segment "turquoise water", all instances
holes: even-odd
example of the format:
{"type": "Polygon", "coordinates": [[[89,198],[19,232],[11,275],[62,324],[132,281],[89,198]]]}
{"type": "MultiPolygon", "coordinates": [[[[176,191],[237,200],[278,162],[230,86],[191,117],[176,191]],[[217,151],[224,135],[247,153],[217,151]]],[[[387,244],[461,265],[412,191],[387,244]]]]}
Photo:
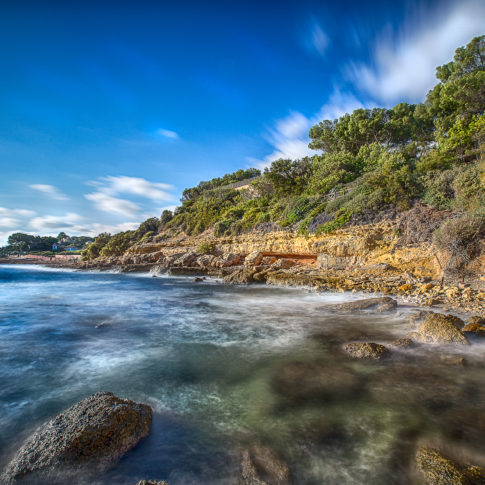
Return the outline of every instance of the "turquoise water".
{"type": "MultiPolygon", "coordinates": [[[[442,364],[427,352],[418,350],[382,365],[349,362],[340,352],[342,342],[365,337],[385,343],[409,331],[406,312],[387,315],[336,316],[325,310],[325,305],[358,297],[335,293],[316,294],[302,289],[287,289],[262,286],[225,286],[213,280],[195,284],[192,279],[58,270],[21,265],[0,267],[0,464],[3,468],[20,444],[41,423],[97,390],[109,390],[119,396],[149,403],[155,412],[151,435],[106,475],[87,480],[80,476],[77,483],[133,484],[142,479],[168,480],[171,485],[210,484],[234,484],[238,470],[240,450],[254,442],[270,445],[289,463],[295,483],[304,485],[323,484],[412,484],[411,447],[424,435],[442,439],[445,430],[458,428],[457,413],[483,411],[483,346],[477,345],[464,350],[471,365],[466,369],[442,364]],[[358,376],[359,390],[328,400],[314,398],[289,404],[286,393],[273,385],[285,363],[294,361],[317,361],[332,368],[344,367],[358,376]],[[443,383],[439,398],[431,387],[433,382],[443,383]]],[[[483,449],[483,438],[473,425],[464,422],[451,438],[462,447],[472,445],[477,452],[483,449]]]]}

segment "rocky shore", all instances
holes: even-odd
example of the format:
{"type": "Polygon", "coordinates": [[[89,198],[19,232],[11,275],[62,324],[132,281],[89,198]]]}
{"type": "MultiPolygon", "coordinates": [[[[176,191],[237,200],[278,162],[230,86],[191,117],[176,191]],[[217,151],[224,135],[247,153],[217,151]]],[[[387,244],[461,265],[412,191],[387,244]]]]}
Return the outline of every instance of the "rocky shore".
{"type": "MultiPolygon", "coordinates": [[[[279,412],[315,402],[330,403],[369,395],[389,404],[389,398],[404,402],[415,394],[415,399],[422,403],[421,383],[428,389],[425,404],[443,412],[451,401],[464,391],[458,382],[438,382],[430,366],[418,371],[415,367],[406,367],[398,364],[417,357],[406,353],[419,346],[427,346],[429,356],[439,356],[438,365],[464,366],[465,360],[458,355],[460,348],[482,341],[485,331],[485,319],[477,316],[470,318],[467,323],[455,316],[425,311],[410,312],[410,331],[405,336],[385,345],[370,341],[349,341],[341,346],[341,354],[348,357],[339,364],[321,360],[291,360],[281,364],[271,379],[271,388],[279,401],[279,412]],[[352,366],[353,361],[373,362],[376,366],[371,380],[367,379],[352,366]]],[[[72,406],[38,428],[24,443],[4,470],[1,480],[4,484],[31,483],[33,479],[54,484],[72,480],[82,472],[83,480],[112,468],[131,449],[135,447],[149,434],[152,420],[152,410],[150,406],[119,398],[109,392],[98,392],[72,406]]],[[[406,477],[417,473],[419,483],[447,485],[481,485],[485,483],[485,470],[471,460],[463,462],[443,451],[432,441],[418,435],[401,454],[409,461],[406,477]]],[[[233,454],[239,455],[240,464],[235,485],[290,485],[294,483],[290,463],[274,449],[264,444],[255,442],[240,450],[233,450],[233,454]]],[[[361,312],[380,313],[395,312],[398,308],[397,302],[388,296],[360,300],[327,306],[327,310],[340,314],[361,312]]],[[[339,424],[323,421],[297,438],[303,447],[333,443],[345,442],[347,433],[339,424]]],[[[164,480],[140,480],[136,485],[169,485],[164,480]]],[[[448,443],[441,443],[445,449],[449,449],[448,443]]],[[[482,429],[478,422],[478,433],[482,429]]]]}
{"type": "Polygon", "coordinates": [[[85,261],[74,267],[85,269],[115,269],[125,272],[151,271],[154,275],[167,272],[173,275],[211,276],[233,284],[260,283],[288,286],[307,286],[319,291],[325,290],[376,293],[396,296],[402,302],[471,314],[485,315],[485,250],[466,270],[463,277],[448,275],[444,269],[450,255],[438,252],[427,242],[410,243],[399,236],[399,225],[396,221],[390,220],[377,223],[343,228],[329,235],[304,237],[293,232],[254,232],[240,236],[217,238],[206,234],[199,237],[176,236],[172,237],[161,235],[152,242],[131,247],[121,256],[85,261]]]}

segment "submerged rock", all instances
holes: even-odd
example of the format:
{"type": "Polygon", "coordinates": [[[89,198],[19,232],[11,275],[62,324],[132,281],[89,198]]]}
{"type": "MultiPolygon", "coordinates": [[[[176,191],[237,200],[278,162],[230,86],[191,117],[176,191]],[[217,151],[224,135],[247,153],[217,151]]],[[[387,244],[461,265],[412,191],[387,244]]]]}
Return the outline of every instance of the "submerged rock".
{"type": "Polygon", "coordinates": [[[254,445],[248,450],[242,451],[241,468],[241,475],[239,485],[290,485],[290,472],[286,463],[277,455],[275,451],[270,448],[258,445],[254,445]]]}
{"type": "Polygon", "coordinates": [[[390,311],[395,310],[397,306],[397,302],[393,298],[389,297],[378,297],[376,298],[372,298],[360,300],[353,301],[337,304],[329,305],[325,308],[329,309],[333,311],[342,312],[351,312],[365,310],[371,310],[375,312],[386,312],[390,311]]]}
{"type": "Polygon", "coordinates": [[[338,367],[333,365],[329,366],[321,362],[312,362],[292,361],[286,363],[279,368],[272,382],[273,389],[282,397],[284,402],[291,404],[317,399],[326,401],[343,398],[349,398],[356,394],[360,389],[361,385],[359,378],[352,370],[341,366],[338,367]]]}
{"type": "Polygon", "coordinates": [[[135,485],[169,485],[168,482],[164,481],[148,480],[142,480],[136,483],[138,484],[135,485]]]}
{"type": "Polygon", "coordinates": [[[417,465],[419,469],[425,477],[427,485],[481,485],[485,484],[485,470],[476,466],[468,465],[463,465],[442,455],[440,451],[430,447],[425,446],[418,449],[416,456],[417,465]]]}
{"type": "Polygon", "coordinates": [[[390,357],[391,353],[389,349],[383,345],[371,342],[352,342],[344,345],[343,349],[348,355],[354,358],[361,359],[366,359],[381,360],[390,357]]]}
{"type": "Polygon", "coordinates": [[[479,338],[485,338],[485,319],[483,325],[479,323],[467,323],[461,330],[466,337],[479,338]]]}
{"type": "Polygon", "coordinates": [[[406,349],[414,348],[418,345],[417,344],[413,339],[405,336],[397,339],[392,342],[391,345],[395,347],[406,349]]]}
{"type": "Polygon", "coordinates": [[[456,317],[451,315],[445,315],[436,313],[432,313],[427,316],[417,329],[415,338],[419,341],[425,343],[453,343],[467,345],[468,341],[466,337],[459,328],[463,328],[463,321],[456,317]]]}
{"type": "Polygon", "coordinates": [[[60,469],[68,471],[89,465],[94,470],[103,471],[113,465],[129,450],[134,447],[149,434],[152,418],[152,411],[150,406],[119,398],[109,392],[99,392],[72,406],[51,420],[40,426],[19,450],[4,472],[3,479],[8,483],[34,472],[45,474],[54,473],[60,469]]]}
{"type": "Polygon", "coordinates": [[[483,326],[485,326],[485,318],[480,316],[475,315],[475,316],[470,317],[467,321],[467,324],[477,324],[483,326]]]}

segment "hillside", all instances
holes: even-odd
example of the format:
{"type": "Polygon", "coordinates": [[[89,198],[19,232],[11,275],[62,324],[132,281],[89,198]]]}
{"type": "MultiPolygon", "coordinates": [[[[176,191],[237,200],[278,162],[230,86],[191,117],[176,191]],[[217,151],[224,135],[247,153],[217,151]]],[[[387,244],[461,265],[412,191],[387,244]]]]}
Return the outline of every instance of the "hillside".
{"type": "Polygon", "coordinates": [[[444,276],[463,280],[471,270],[477,277],[474,261],[480,260],[485,232],[485,35],[473,39],[467,46],[458,48],[452,61],[436,69],[437,83],[421,104],[400,103],[392,108],[359,109],[334,120],[322,120],[310,129],[310,146],[316,154],[299,160],[279,159],[261,173],[258,169],[241,170],[185,190],[180,205],[174,212],[164,211],[161,217],[147,220],[136,230],[115,235],[101,234],[84,253],[84,260],[117,258],[139,246],[203,237],[209,249],[221,238],[244,236],[252,234],[284,232],[309,240],[335,233],[339,229],[391,221],[401,246],[417,244],[432,245],[434,253],[441,255],[440,267],[444,276]]]}

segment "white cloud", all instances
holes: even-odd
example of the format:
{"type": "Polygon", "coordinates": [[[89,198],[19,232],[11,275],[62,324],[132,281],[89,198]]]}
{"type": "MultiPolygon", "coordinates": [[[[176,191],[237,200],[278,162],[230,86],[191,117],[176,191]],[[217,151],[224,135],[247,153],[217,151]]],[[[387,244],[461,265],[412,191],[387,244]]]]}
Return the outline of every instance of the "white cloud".
{"type": "Polygon", "coordinates": [[[49,215],[41,216],[36,217],[30,220],[29,225],[32,229],[42,232],[42,231],[47,230],[47,231],[55,229],[68,229],[70,228],[76,231],[84,229],[79,226],[81,221],[83,221],[83,217],[75,213],[68,213],[62,216],[49,215]]]}
{"type": "Polygon", "coordinates": [[[174,131],[166,129],[161,128],[157,130],[157,134],[164,137],[171,139],[179,139],[179,134],[174,131]]]}
{"type": "Polygon", "coordinates": [[[303,40],[304,46],[310,53],[315,53],[323,57],[326,53],[328,47],[330,43],[330,39],[319,23],[313,18],[305,31],[303,40]]]}
{"type": "Polygon", "coordinates": [[[2,207],[0,207],[0,218],[13,216],[28,217],[35,215],[35,211],[22,209],[9,209],[2,207]]]}
{"type": "Polygon", "coordinates": [[[116,195],[114,194],[125,193],[141,196],[155,201],[172,200],[174,195],[169,194],[167,191],[173,189],[173,186],[163,183],[154,183],[142,178],[122,176],[109,176],[102,179],[106,183],[101,190],[106,193],[116,195]]]}
{"type": "Polygon", "coordinates": [[[174,188],[168,184],[151,182],[142,178],[122,176],[108,176],[90,183],[98,189],[92,193],[86,194],[85,198],[95,203],[96,207],[101,210],[107,212],[129,217],[137,216],[141,208],[140,205],[130,200],[117,197],[120,194],[129,194],[144,198],[156,202],[173,200],[173,195],[168,192],[174,188]]]}
{"type": "Polygon", "coordinates": [[[431,19],[428,11],[426,18],[410,18],[405,28],[398,35],[381,37],[375,44],[373,66],[351,63],[348,70],[350,77],[356,86],[377,99],[389,103],[403,100],[412,101],[421,101],[436,82],[435,67],[451,60],[457,47],[466,44],[475,36],[484,34],[485,2],[478,0],[469,0],[456,3],[442,12],[435,12],[435,20],[431,19]]]}
{"type": "Polygon", "coordinates": [[[53,185],[41,184],[33,184],[28,187],[43,193],[56,200],[69,200],[69,198],[60,191],[54,186],[53,185]]]}
{"type": "Polygon", "coordinates": [[[354,96],[349,93],[343,93],[335,88],[327,103],[321,107],[316,114],[309,118],[298,112],[293,112],[289,115],[275,123],[275,128],[270,130],[266,137],[269,142],[274,146],[274,151],[261,161],[249,160],[262,168],[269,166],[271,162],[280,158],[284,158],[297,159],[306,156],[311,156],[316,153],[308,147],[309,140],[308,133],[310,128],[315,124],[325,119],[332,120],[356,109],[367,107],[354,96]]]}
{"type": "Polygon", "coordinates": [[[139,205],[125,199],[122,199],[111,196],[103,192],[93,192],[95,193],[86,194],[85,198],[95,203],[96,207],[100,210],[105,212],[112,213],[124,216],[132,217],[137,215],[140,209],[139,205]]]}
{"type": "Polygon", "coordinates": [[[90,236],[95,236],[103,232],[114,234],[125,231],[137,229],[141,222],[124,222],[119,224],[115,225],[96,223],[92,224],[91,223],[89,228],[82,234],[90,236]]]}

